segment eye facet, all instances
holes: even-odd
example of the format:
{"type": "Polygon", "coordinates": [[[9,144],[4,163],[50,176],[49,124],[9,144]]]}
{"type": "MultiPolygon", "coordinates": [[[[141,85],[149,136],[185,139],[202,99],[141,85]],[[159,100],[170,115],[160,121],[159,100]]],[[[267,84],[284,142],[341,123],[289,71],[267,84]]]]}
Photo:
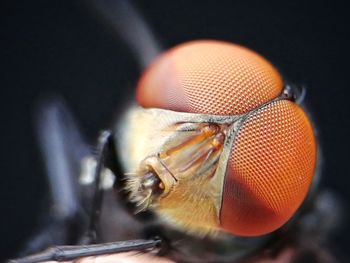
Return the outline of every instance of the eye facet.
{"type": "MultiPolygon", "coordinates": [[[[163,152],[171,152],[168,148],[175,142],[176,155],[166,155],[161,163],[177,180],[171,180],[173,192],[162,199],[154,206],[162,216],[192,232],[222,229],[233,234],[243,236],[257,236],[269,233],[279,228],[291,218],[306,197],[314,175],[316,160],[316,142],[311,124],[303,109],[294,102],[295,97],[289,96],[290,90],[286,89],[278,71],[266,60],[256,53],[238,45],[217,41],[194,41],[177,46],[160,56],[142,76],[137,89],[137,101],[143,108],[159,108],[158,113],[149,114],[151,120],[160,122],[142,131],[141,135],[151,141],[156,139],[150,137],[155,127],[169,127],[162,124],[165,120],[174,127],[186,125],[212,127],[221,127],[217,151],[212,150],[215,143],[203,144],[202,140],[195,140],[184,131],[173,136],[168,129],[157,131],[160,137],[168,134],[169,138],[153,152],[146,150],[154,155],[163,152]],[[208,160],[215,160],[215,165],[210,166],[212,176],[201,176],[209,165],[202,164],[208,160]],[[196,176],[189,175],[187,171],[192,171],[196,176]],[[190,164],[181,168],[182,163],[190,164]],[[179,145],[179,138],[184,141],[179,145]],[[196,195],[191,189],[196,189],[196,195]],[[168,200],[174,197],[178,200],[168,200]]],[[[205,139],[208,134],[201,130],[205,139]]]]}
{"type": "Polygon", "coordinates": [[[255,113],[247,119],[239,130],[231,151],[224,187],[223,200],[220,219],[223,228],[227,229],[236,234],[247,236],[254,236],[268,233],[282,226],[294,213],[303,201],[311,183],[314,172],[316,156],[316,145],[311,125],[306,115],[298,105],[286,100],[281,100],[270,104],[255,113]]]}
{"type": "Polygon", "coordinates": [[[222,115],[235,115],[245,113],[277,97],[282,92],[283,82],[277,70],[266,60],[255,52],[241,46],[218,41],[193,41],[175,47],[159,57],[143,75],[137,89],[137,100],[140,105],[147,108],[159,108],[183,112],[222,115]]]}

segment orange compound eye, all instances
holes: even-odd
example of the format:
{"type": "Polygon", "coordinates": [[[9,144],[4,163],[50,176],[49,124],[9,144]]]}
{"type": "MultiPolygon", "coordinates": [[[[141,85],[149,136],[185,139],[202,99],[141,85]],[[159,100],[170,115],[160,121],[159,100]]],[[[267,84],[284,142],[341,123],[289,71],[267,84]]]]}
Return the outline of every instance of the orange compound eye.
{"type": "MultiPolygon", "coordinates": [[[[148,69],[142,77],[137,87],[137,100],[140,105],[147,108],[158,108],[182,112],[207,114],[209,122],[215,122],[216,115],[233,116],[231,130],[227,134],[232,131],[232,148],[226,150],[229,154],[226,172],[216,173],[220,180],[212,180],[221,184],[215,188],[223,192],[211,194],[213,196],[222,196],[221,200],[215,198],[216,215],[215,226],[208,224],[204,227],[217,229],[219,227],[233,234],[243,236],[256,236],[266,234],[279,228],[290,219],[306,197],[314,174],[316,159],[316,143],[311,124],[303,110],[295,103],[282,96],[284,84],[277,70],[265,59],[251,50],[233,44],[217,41],[194,41],[177,46],[160,56],[148,69]],[[240,121],[235,128],[232,124],[238,117],[240,121]]],[[[189,185],[194,182],[187,180],[189,185]]]]}
{"type": "Polygon", "coordinates": [[[316,145],[313,130],[307,117],[299,106],[287,100],[274,102],[259,110],[247,119],[240,129],[233,145],[224,185],[224,192],[220,219],[222,227],[235,234],[246,236],[254,236],[269,233],[283,225],[294,213],[301,204],[307,194],[314,173],[316,157],[316,145]]]}
{"type": "Polygon", "coordinates": [[[276,97],[282,92],[283,84],[281,77],[274,67],[266,60],[256,53],[244,47],[224,42],[206,40],[208,41],[194,41],[177,46],[160,56],[149,68],[142,77],[137,88],[137,99],[139,104],[144,107],[158,108],[184,112],[220,115],[233,115],[245,113],[267,102],[276,97]]]}

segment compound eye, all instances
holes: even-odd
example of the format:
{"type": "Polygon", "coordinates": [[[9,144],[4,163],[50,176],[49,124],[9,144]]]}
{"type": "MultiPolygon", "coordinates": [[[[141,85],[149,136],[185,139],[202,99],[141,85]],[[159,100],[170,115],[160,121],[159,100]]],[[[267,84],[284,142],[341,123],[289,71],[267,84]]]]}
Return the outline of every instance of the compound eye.
{"type": "Polygon", "coordinates": [[[244,47],[224,42],[206,40],[208,41],[194,41],[177,46],[160,56],[148,69],[141,78],[137,88],[137,100],[140,105],[147,108],[158,108],[184,112],[218,115],[235,115],[245,113],[277,97],[282,93],[283,83],[278,71],[266,60],[256,53],[244,47]]]}
{"type": "Polygon", "coordinates": [[[139,104],[146,108],[158,108],[182,112],[197,113],[212,115],[235,115],[248,114],[238,131],[232,145],[223,187],[223,192],[219,218],[221,228],[236,235],[247,236],[258,236],[274,231],[288,221],[303,201],[311,184],[316,162],[316,145],[312,127],[304,111],[292,101],[300,98],[288,85],[284,91],[282,78],[275,68],[266,60],[255,52],[240,46],[218,41],[195,41],[180,45],[161,55],[142,76],[137,88],[137,99],[139,104]]]}
{"type": "Polygon", "coordinates": [[[274,231],[288,221],[301,204],[307,194],[314,173],[316,158],[316,145],[312,127],[306,115],[298,105],[285,99],[281,101],[274,102],[261,109],[248,118],[240,129],[233,145],[225,180],[223,198],[220,219],[223,228],[235,234],[245,236],[255,236],[264,234],[274,231]]]}

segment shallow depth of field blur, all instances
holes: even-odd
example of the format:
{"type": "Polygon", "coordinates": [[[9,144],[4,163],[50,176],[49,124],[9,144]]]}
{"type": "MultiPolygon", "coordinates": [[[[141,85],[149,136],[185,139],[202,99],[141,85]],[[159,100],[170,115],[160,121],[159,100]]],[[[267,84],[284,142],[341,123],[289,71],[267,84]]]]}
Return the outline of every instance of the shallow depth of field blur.
{"type": "MultiPolygon", "coordinates": [[[[126,98],[133,97],[135,84],[140,74],[136,62],[127,46],[105,26],[97,20],[83,4],[84,0],[60,1],[49,1],[37,0],[27,1],[7,0],[0,3],[1,36],[0,47],[1,75],[0,81],[1,97],[1,166],[0,203],[1,207],[0,242],[0,261],[13,255],[21,243],[34,230],[47,190],[44,172],[36,142],[33,120],[34,109],[37,102],[43,95],[54,92],[61,95],[75,114],[87,139],[93,143],[99,130],[108,127],[116,112],[120,112],[126,98]]],[[[347,9],[341,1],[279,1],[266,3],[262,1],[143,1],[132,1],[154,30],[161,44],[166,48],[188,40],[208,38],[224,40],[244,45],[265,56],[291,81],[307,85],[307,104],[318,129],[318,137],[324,157],[323,184],[334,191],[342,201],[345,208],[349,207],[350,199],[349,152],[350,116],[349,112],[350,86],[349,76],[350,46],[349,17],[347,9]]],[[[334,238],[335,246],[342,255],[350,241],[350,229],[345,218],[334,238]]]]}

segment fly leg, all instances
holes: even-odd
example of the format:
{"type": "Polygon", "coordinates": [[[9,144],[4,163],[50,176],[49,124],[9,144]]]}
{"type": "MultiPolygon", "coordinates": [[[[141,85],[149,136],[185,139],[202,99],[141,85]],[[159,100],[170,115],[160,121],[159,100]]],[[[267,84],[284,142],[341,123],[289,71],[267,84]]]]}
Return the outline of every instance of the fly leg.
{"type": "MultiPolygon", "coordinates": [[[[54,260],[55,261],[64,261],[73,260],[81,257],[102,255],[136,250],[141,251],[145,251],[153,249],[157,247],[161,244],[161,240],[157,239],[150,239],[148,240],[136,240],[122,241],[107,243],[88,245],[64,246],[57,246],[46,249],[42,252],[27,256],[22,258],[11,260],[8,262],[15,263],[31,263],[54,260]]],[[[104,191],[103,186],[104,181],[103,169],[110,152],[110,147],[113,147],[112,142],[112,135],[110,131],[103,131],[98,140],[97,164],[94,172],[95,184],[95,191],[88,231],[84,238],[79,242],[87,244],[94,242],[96,239],[97,225],[101,211],[104,191]]]]}
{"type": "Polygon", "coordinates": [[[97,236],[97,226],[101,212],[102,205],[104,193],[104,188],[103,186],[104,182],[103,170],[107,161],[113,146],[112,143],[113,138],[111,131],[105,130],[100,133],[98,140],[96,161],[97,161],[93,176],[95,182],[93,203],[90,214],[89,222],[89,226],[85,236],[81,239],[79,243],[88,244],[96,242],[97,236]]]}
{"type": "Polygon", "coordinates": [[[35,121],[38,140],[47,177],[49,199],[48,197],[49,205],[44,205],[49,207],[41,217],[40,224],[40,228],[24,245],[19,255],[24,255],[38,251],[49,246],[62,244],[73,243],[83,231],[82,228],[87,225],[87,216],[82,207],[82,192],[78,180],[78,176],[80,173],[82,159],[90,154],[90,150],[88,146],[85,142],[72,115],[60,98],[54,98],[42,104],[38,107],[35,121]]]}
{"type": "Polygon", "coordinates": [[[97,238],[97,230],[104,194],[104,169],[111,160],[110,159],[115,157],[111,151],[114,147],[113,142],[113,137],[111,131],[103,131],[99,137],[98,142],[96,159],[97,163],[95,167],[93,176],[95,184],[93,203],[91,207],[91,212],[89,218],[89,224],[85,235],[77,242],[83,245],[69,246],[53,246],[41,252],[21,258],[10,260],[11,263],[19,263],[23,262],[30,263],[54,260],[57,261],[67,261],[77,259],[82,257],[116,253],[136,250],[137,251],[148,251],[160,246],[162,242],[158,239],[118,241],[116,242],[87,245],[95,242],[97,238]]]}
{"type": "Polygon", "coordinates": [[[157,239],[153,240],[137,240],[123,241],[107,243],[91,245],[64,246],[52,247],[42,252],[25,257],[8,261],[8,263],[33,263],[53,260],[57,262],[74,260],[83,257],[93,256],[116,253],[132,251],[146,251],[154,249],[160,245],[161,241],[157,239]]]}

